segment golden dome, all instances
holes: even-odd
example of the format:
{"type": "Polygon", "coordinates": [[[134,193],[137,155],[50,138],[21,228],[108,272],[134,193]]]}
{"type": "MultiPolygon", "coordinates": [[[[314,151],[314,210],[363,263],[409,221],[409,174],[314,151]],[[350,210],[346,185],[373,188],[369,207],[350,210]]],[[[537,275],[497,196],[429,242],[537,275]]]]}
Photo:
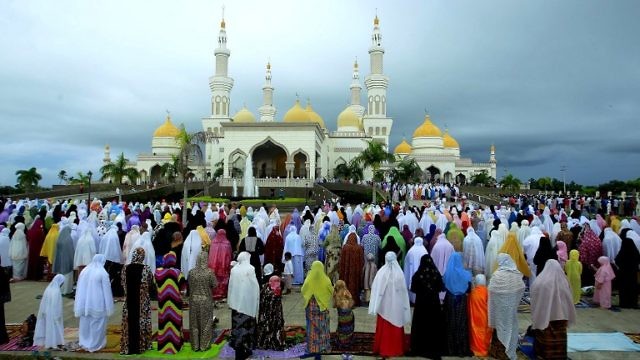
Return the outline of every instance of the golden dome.
{"type": "Polygon", "coordinates": [[[308,116],[311,122],[314,122],[319,124],[321,128],[326,128],[325,124],[321,116],[315,112],[311,106],[310,102],[308,102],[305,110],[308,114],[308,116]]]}
{"type": "Polygon", "coordinates": [[[377,14],[374,19],[374,25],[377,26],[379,25],[379,17],[378,19],[377,14]]]}
{"type": "Polygon", "coordinates": [[[405,139],[403,138],[402,142],[394,149],[394,154],[410,154],[412,150],[411,145],[407,143],[405,139]]]}
{"type": "Polygon", "coordinates": [[[458,149],[460,148],[458,142],[449,134],[448,130],[446,130],[444,135],[443,136],[443,144],[444,148],[453,148],[458,149]]]}
{"type": "Polygon", "coordinates": [[[299,100],[296,100],[296,102],[285,114],[283,120],[285,122],[310,122],[309,114],[300,106],[299,100]]]}
{"type": "Polygon", "coordinates": [[[347,127],[353,127],[359,130],[361,129],[361,124],[360,120],[355,112],[349,107],[346,107],[338,116],[337,122],[338,128],[347,127]]]}
{"type": "Polygon", "coordinates": [[[245,106],[234,115],[233,120],[234,123],[251,123],[256,122],[255,116],[254,116],[252,112],[248,110],[245,106]]]}
{"type": "Polygon", "coordinates": [[[429,115],[425,115],[425,119],[422,125],[421,125],[415,130],[413,134],[413,138],[422,137],[442,137],[442,133],[439,128],[432,123],[429,115]]]}
{"type": "Polygon", "coordinates": [[[180,132],[180,129],[173,124],[169,115],[167,115],[165,122],[153,132],[153,137],[171,137],[175,138],[180,132]]]}

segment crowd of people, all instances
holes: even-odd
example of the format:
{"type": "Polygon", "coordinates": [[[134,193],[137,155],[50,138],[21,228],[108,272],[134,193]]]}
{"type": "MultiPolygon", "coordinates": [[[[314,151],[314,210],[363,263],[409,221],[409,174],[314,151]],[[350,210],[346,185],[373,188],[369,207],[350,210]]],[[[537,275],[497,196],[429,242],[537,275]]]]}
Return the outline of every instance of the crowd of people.
{"type": "MultiPolygon", "coordinates": [[[[621,308],[638,308],[637,272],[640,261],[640,226],[636,218],[621,219],[615,214],[598,213],[593,216],[576,208],[568,214],[563,207],[529,205],[479,208],[454,202],[446,204],[446,198],[436,202],[425,201],[421,207],[382,202],[374,205],[326,204],[281,215],[275,206],[256,209],[239,204],[187,204],[187,217],[183,220],[181,203],[67,202],[52,203],[37,200],[3,201],[0,205],[0,299],[4,324],[4,302],[10,301],[9,281],[51,279],[43,295],[34,330],[33,344],[52,349],[64,345],[62,296],[74,296],[74,315],[79,318],[79,346],[92,353],[106,346],[106,324],[114,309],[114,298],[123,298],[121,354],[141,354],[152,347],[151,299],[158,300],[157,349],[166,354],[177,354],[183,345],[182,324],[184,302],[188,302],[191,346],[195,351],[208,350],[212,339],[215,302],[225,299],[232,312],[230,344],[239,360],[250,357],[254,349],[285,350],[282,298],[299,285],[305,307],[307,353],[314,354],[350,349],[355,327],[354,307],[367,306],[369,314],[377,316],[373,352],[385,358],[409,354],[433,358],[476,355],[515,359],[519,336],[517,312],[522,296],[531,298],[531,327],[537,355],[546,359],[566,358],[566,330],[575,320],[575,304],[581,301],[582,287],[594,286],[593,301],[604,308],[612,307],[612,288],[617,286],[621,308]],[[335,307],[338,315],[335,340],[331,342],[330,309],[335,307]],[[406,344],[404,326],[411,324],[411,342],[406,344]]],[[[0,342],[7,340],[4,325],[0,331],[0,342]]]]}

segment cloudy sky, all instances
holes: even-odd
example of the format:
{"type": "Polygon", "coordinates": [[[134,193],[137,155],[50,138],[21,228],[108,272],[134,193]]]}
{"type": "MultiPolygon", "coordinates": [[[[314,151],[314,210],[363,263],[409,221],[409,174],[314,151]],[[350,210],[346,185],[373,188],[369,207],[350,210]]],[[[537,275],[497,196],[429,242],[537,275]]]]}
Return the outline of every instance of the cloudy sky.
{"type": "MultiPolygon", "coordinates": [[[[245,103],[255,114],[260,105],[265,63],[271,59],[278,120],[293,103],[297,92],[303,100],[308,97],[331,131],[336,128],[336,117],[348,102],[352,65],[356,57],[360,60],[362,80],[369,70],[368,55],[373,18],[377,8],[385,51],[385,73],[389,76],[388,113],[394,120],[391,142],[393,148],[406,136],[408,140],[423,120],[425,107],[441,130],[447,127],[461,145],[462,155],[485,163],[491,142],[496,144],[499,178],[510,172],[523,179],[551,176],[561,178],[560,167],[567,165],[566,178],[585,184],[597,184],[610,180],[640,177],[640,39],[640,1],[553,0],[535,1],[366,1],[227,1],[225,10],[231,74],[235,81],[232,93],[232,111],[238,111],[245,103]]],[[[190,131],[201,130],[200,118],[210,113],[208,78],[212,73],[223,1],[9,1],[0,2],[0,120],[4,150],[0,154],[0,185],[15,185],[15,171],[36,166],[46,185],[57,183],[57,172],[99,171],[105,143],[133,160],[139,152],[149,152],[153,130],[163,122],[167,108],[176,123],[184,123],[190,131]]]]}

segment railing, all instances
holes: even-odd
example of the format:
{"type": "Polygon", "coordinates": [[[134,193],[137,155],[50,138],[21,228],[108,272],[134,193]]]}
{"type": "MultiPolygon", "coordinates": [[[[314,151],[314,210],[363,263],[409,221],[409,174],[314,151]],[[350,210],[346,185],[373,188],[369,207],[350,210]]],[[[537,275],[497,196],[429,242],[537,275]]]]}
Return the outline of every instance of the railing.
{"type": "MultiPolygon", "coordinates": [[[[282,178],[254,178],[254,184],[261,188],[295,187],[306,188],[304,187],[312,188],[314,185],[314,179],[306,179],[294,178],[290,179],[282,178]]],[[[219,180],[219,185],[225,187],[232,187],[234,182],[234,178],[224,178],[219,180]]],[[[236,178],[236,186],[240,188],[244,186],[244,182],[243,178],[236,178]]]]}

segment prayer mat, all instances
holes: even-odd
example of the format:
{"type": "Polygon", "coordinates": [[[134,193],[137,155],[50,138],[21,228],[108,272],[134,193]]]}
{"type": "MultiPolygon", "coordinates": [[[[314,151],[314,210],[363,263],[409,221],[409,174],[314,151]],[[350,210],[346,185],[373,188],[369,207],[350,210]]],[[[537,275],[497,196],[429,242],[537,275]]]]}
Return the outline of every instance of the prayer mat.
{"type": "Polygon", "coordinates": [[[306,328],[302,326],[294,325],[289,326],[285,326],[285,342],[286,346],[292,346],[297,345],[301,343],[306,342],[306,328]]]}
{"type": "Polygon", "coordinates": [[[210,359],[218,356],[226,342],[219,344],[213,344],[209,350],[205,351],[196,351],[192,350],[190,343],[186,342],[183,345],[180,351],[176,354],[165,354],[157,351],[157,342],[153,342],[153,348],[140,355],[127,355],[128,358],[136,358],[175,359],[210,359]]]}
{"type": "Polygon", "coordinates": [[[214,331],[214,335],[215,341],[214,339],[213,344],[219,344],[226,340],[230,337],[231,331],[230,329],[224,329],[220,331],[220,333],[216,336],[215,337],[216,331],[215,329],[214,331]]]}
{"type": "Polygon", "coordinates": [[[21,331],[22,323],[10,323],[6,324],[7,332],[9,339],[7,343],[0,345],[0,351],[36,351],[40,348],[37,346],[33,346],[21,347],[20,344],[22,336],[21,331]]]}
{"type": "Polygon", "coordinates": [[[612,333],[568,333],[567,336],[568,352],[599,351],[624,351],[635,352],[640,351],[640,345],[635,343],[628,337],[624,334],[620,332],[614,332],[612,333]]]}
{"type": "MultiPolygon", "coordinates": [[[[261,358],[284,359],[299,358],[306,354],[306,343],[301,343],[294,346],[283,351],[265,350],[258,349],[254,349],[251,358],[261,358]]],[[[219,358],[224,359],[235,359],[235,352],[233,348],[226,342],[219,354],[219,358]]]]}
{"type": "MultiPolygon", "coordinates": [[[[354,332],[351,344],[347,347],[337,347],[337,333],[331,333],[331,351],[323,353],[326,354],[344,354],[346,353],[356,355],[369,356],[373,356],[373,348],[375,333],[354,332]]],[[[405,334],[405,349],[410,349],[410,334],[405,334]]]]}
{"type": "MultiPolygon", "coordinates": [[[[104,348],[97,351],[99,353],[120,353],[120,345],[122,330],[120,325],[111,324],[107,326],[106,333],[107,342],[104,348]]],[[[89,353],[80,347],[78,341],[78,328],[66,328],[64,333],[65,343],[65,347],[68,351],[89,353]]]]}
{"type": "Polygon", "coordinates": [[[626,336],[630,338],[630,339],[634,341],[634,343],[639,344],[640,344],[640,333],[625,333],[626,336]]]}

